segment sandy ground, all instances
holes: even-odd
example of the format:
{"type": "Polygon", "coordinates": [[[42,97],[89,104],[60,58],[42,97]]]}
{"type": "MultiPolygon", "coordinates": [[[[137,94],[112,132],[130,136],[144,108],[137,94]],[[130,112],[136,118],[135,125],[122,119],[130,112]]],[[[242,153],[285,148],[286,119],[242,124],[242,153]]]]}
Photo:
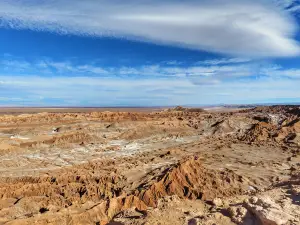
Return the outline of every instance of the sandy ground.
{"type": "Polygon", "coordinates": [[[261,107],[252,109],[216,111],[190,110],[179,108],[175,110],[129,110],[119,109],[115,111],[105,110],[71,111],[67,109],[58,113],[51,110],[44,112],[38,111],[33,114],[33,109],[27,109],[26,114],[18,114],[24,111],[14,111],[12,116],[6,112],[0,119],[0,224],[158,224],[280,224],[300,224],[300,161],[299,138],[300,134],[299,109],[295,106],[282,106],[278,107],[261,107]]]}

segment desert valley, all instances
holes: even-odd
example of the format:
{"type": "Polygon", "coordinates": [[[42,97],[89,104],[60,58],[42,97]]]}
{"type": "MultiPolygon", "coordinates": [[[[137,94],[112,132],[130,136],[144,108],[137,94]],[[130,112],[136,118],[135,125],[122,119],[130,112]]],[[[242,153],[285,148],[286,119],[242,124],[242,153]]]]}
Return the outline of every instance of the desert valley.
{"type": "Polygon", "coordinates": [[[0,224],[55,224],[59,225],[63,224],[160,225],[190,225],[237,224],[254,225],[258,224],[269,225],[295,225],[300,223],[300,106],[271,106],[245,109],[225,110],[208,110],[178,107],[169,109],[159,109],[79,110],[59,109],[44,113],[42,109],[25,113],[20,110],[1,113],[0,120],[0,224]]]}

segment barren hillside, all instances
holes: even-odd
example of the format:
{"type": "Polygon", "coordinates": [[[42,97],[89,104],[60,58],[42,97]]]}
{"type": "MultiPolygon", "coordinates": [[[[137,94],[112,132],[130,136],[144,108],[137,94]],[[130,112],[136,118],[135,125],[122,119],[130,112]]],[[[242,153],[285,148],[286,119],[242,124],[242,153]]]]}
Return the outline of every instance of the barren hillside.
{"type": "Polygon", "coordinates": [[[106,224],[117,225],[142,224],[155,225],[240,224],[251,225],[262,224],[295,225],[300,223],[300,108],[296,106],[275,106],[241,110],[208,112],[204,110],[178,108],[158,111],[122,112],[61,112],[12,115],[8,114],[0,116],[0,224],[106,224]]]}

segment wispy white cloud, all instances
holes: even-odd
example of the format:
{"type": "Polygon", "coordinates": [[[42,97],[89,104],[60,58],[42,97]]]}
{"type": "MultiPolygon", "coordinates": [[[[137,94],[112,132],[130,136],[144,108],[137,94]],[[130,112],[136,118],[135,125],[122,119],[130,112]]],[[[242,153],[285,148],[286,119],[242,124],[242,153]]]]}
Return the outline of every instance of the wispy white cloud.
{"type": "Polygon", "coordinates": [[[91,74],[100,75],[106,75],[111,73],[102,67],[91,64],[85,64],[75,65],[68,61],[60,61],[60,62],[48,60],[42,60],[30,62],[28,61],[12,59],[6,59],[4,60],[0,60],[0,64],[3,69],[7,69],[8,71],[17,73],[22,72],[29,74],[38,72],[42,75],[43,74],[51,74],[55,75],[62,74],[67,75],[67,74],[87,75],[91,74]]]}
{"type": "Polygon", "coordinates": [[[175,60],[171,60],[173,61],[169,61],[163,62],[167,65],[173,65],[171,66],[178,65],[182,65],[182,62],[180,62],[175,60]]]}
{"type": "Polygon", "coordinates": [[[300,91],[298,83],[293,81],[279,78],[275,79],[271,77],[255,80],[248,80],[247,82],[240,80],[234,80],[231,82],[210,84],[199,87],[185,78],[177,78],[173,77],[161,79],[151,79],[147,78],[139,79],[108,78],[96,77],[63,77],[17,76],[0,75],[0,105],[19,105],[23,104],[28,105],[85,105],[95,106],[138,105],[168,105],[191,104],[208,104],[231,103],[250,103],[271,101],[269,99],[284,98],[300,99],[300,91]]]}
{"type": "Polygon", "coordinates": [[[272,0],[274,3],[275,4],[280,7],[284,8],[288,8],[292,6],[292,5],[298,1],[299,0],[272,0]]]}
{"type": "Polygon", "coordinates": [[[6,66],[8,70],[0,70],[0,105],[68,105],[95,106],[138,105],[163,105],[196,104],[243,103],[274,101],[278,98],[285,99],[300,99],[300,90],[295,79],[299,79],[300,70],[296,68],[292,69],[285,69],[278,65],[270,64],[258,66],[252,63],[234,63],[240,60],[221,59],[225,64],[215,62],[205,65],[194,64],[187,67],[181,66],[177,63],[173,65],[147,65],[135,67],[105,68],[95,64],[74,64],[70,61],[57,62],[49,60],[42,60],[33,62],[6,59],[0,63],[2,68],[6,66]],[[48,68],[55,68],[60,71],[59,76],[48,68]],[[24,75],[22,69],[25,65],[28,74],[24,75]],[[16,73],[10,74],[11,68],[16,68],[16,73]],[[254,80],[254,75],[260,75],[254,80]]]}
{"type": "Polygon", "coordinates": [[[91,36],[112,36],[137,40],[153,42],[234,55],[257,57],[264,57],[291,56],[298,55],[300,51],[299,45],[294,38],[297,26],[292,17],[280,7],[276,7],[273,1],[241,0],[233,0],[223,1],[215,0],[198,2],[190,0],[183,3],[178,1],[156,1],[149,2],[134,0],[124,2],[103,0],[75,0],[71,1],[63,0],[40,1],[34,0],[1,0],[0,5],[0,25],[16,29],[29,29],[37,31],[48,31],[63,34],[71,34],[91,36]]]}
{"type": "Polygon", "coordinates": [[[216,59],[206,60],[198,62],[199,64],[210,65],[230,64],[243,63],[247,63],[252,61],[252,59],[242,58],[223,58],[219,59],[216,59]]]}
{"type": "Polygon", "coordinates": [[[139,78],[144,77],[157,78],[178,77],[186,77],[200,80],[201,78],[206,83],[212,79],[214,84],[216,80],[221,81],[242,77],[250,76],[258,72],[255,64],[239,63],[237,62],[247,62],[246,59],[234,59],[225,59],[205,61],[202,63],[197,63],[187,66],[182,66],[180,62],[176,62],[176,64],[157,64],[143,65],[132,67],[104,67],[94,64],[74,64],[69,61],[62,61],[60,62],[48,60],[42,60],[30,62],[21,60],[0,60],[0,66],[7,69],[6,71],[13,72],[17,75],[21,73],[26,75],[35,74],[57,76],[55,75],[72,76],[87,76],[92,75],[102,77],[114,77],[123,76],[139,78]]]}
{"type": "Polygon", "coordinates": [[[99,77],[118,77],[141,78],[145,77],[158,79],[174,77],[181,78],[185,77],[199,84],[201,83],[206,84],[232,81],[234,79],[263,75],[265,76],[298,78],[300,75],[300,70],[295,68],[285,69],[278,65],[269,63],[263,64],[260,60],[259,64],[249,59],[243,58],[222,58],[218,59],[206,60],[201,62],[197,62],[188,66],[184,65],[180,62],[156,64],[143,65],[131,67],[126,66],[116,67],[104,67],[100,65],[92,63],[90,64],[75,64],[70,61],[55,61],[49,60],[27,61],[15,59],[8,59],[0,60],[1,71],[7,73],[18,75],[20,74],[27,75],[39,74],[41,76],[45,76],[50,75],[55,76],[59,75],[61,76],[80,77],[92,75],[99,77]]]}
{"type": "Polygon", "coordinates": [[[289,12],[293,14],[294,16],[299,17],[298,13],[300,10],[300,5],[299,7],[300,1],[298,0],[273,0],[273,1],[276,5],[289,12]]]}
{"type": "Polygon", "coordinates": [[[300,11],[300,6],[298,5],[294,5],[296,6],[292,6],[292,7],[287,10],[294,13],[296,13],[300,11]]]}
{"type": "MultiPolygon", "coordinates": [[[[55,100],[55,105],[99,105],[103,106],[124,105],[165,105],[168,99],[172,99],[177,95],[175,90],[187,90],[194,85],[185,80],[171,79],[130,79],[93,77],[68,77],[64,76],[58,77],[44,77],[31,75],[25,77],[12,75],[8,76],[0,75],[0,106],[4,102],[9,103],[9,99],[20,99],[19,104],[23,103],[22,99],[27,99],[24,103],[32,105],[51,105],[51,101],[55,100]],[[160,91],[155,92],[158,88],[160,91]]],[[[15,102],[10,103],[15,104],[15,102]]]]}
{"type": "Polygon", "coordinates": [[[0,70],[0,105],[18,105],[22,104],[29,105],[103,105],[109,106],[118,105],[166,105],[189,104],[203,104],[261,102],[276,98],[300,98],[300,89],[297,81],[300,77],[300,69],[296,68],[285,69],[279,65],[273,64],[257,65],[252,62],[239,63],[243,60],[227,59],[220,59],[201,65],[179,66],[180,62],[173,65],[159,64],[132,67],[108,68],[95,64],[75,64],[70,61],[64,61],[60,62],[48,60],[43,60],[32,62],[17,60],[6,60],[0,61],[1,67],[7,67],[8,70],[0,70]],[[27,68],[24,75],[22,70],[23,66],[27,68]],[[10,74],[11,68],[15,68],[15,72],[10,74]],[[60,71],[58,77],[56,69],[60,71]],[[55,71],[50,70],[55,67],[55,71]]]}
{"type": "Polygon", "coordinates": [[[298,68],[282,68],[281,66],[277,65],[272,65],[261,69],[261,74],[262,74],[275,78],[279,78],[277,77],[284,78],[289,78],[294,80],[295,81],[299,82],[300,76],[300,69],[298,68]]]}

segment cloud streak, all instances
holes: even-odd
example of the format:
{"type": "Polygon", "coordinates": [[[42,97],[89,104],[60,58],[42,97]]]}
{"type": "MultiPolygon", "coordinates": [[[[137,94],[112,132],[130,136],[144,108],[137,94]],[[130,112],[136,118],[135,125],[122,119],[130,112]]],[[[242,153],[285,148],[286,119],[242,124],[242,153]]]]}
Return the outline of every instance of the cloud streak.
{"type": "Polygon", "coordinates": [[[223,58],[219,59],[214,59],[202,61],[199,62],[199,64],[208,65],[219,65],[230,64],[247,63],[252,61],[251,59],[243,58],[223,58]]]}
{"type": "Polygon", "coordinates": [[[285,78],[296,79],[300,78],[300,70],[297,68],[283,68],[279,65],[253,61],[243,58],[222,58],[218,59],[205,60],[188,65],[184,65],[180,62],[169,64],[148,64],[130,67],[121,66],[119,67],[104,67],[96,63],[84,64],[73,63],[70,61],[60,61],[44,60],[30,61],[14,59],[8,59],[0,60],[0,73],[5,73],[17,76],[21,75],[28,76],[39,74],[39,77],[50,77],[57,76],[82,77],[115,78],[142,79],[149,79],[184,78],[189,80],[193,83],[200,85],[205,85],[229,82],[241,79],[255,79],[255,77],[263,76],[277,78],[285,78]]]}
{"type": "Polygon", "coordinates": [[[32,62],[12,59],[8,60],[7,59],[0,61],[0,65],[2,68],[3,72],[7,72],[18,75],[23,74],[25,75],[40,74],[40,76],[67,76],[80,77],[80,76],[113,77],[144,78],[154,78],[158,79],[163,78],[188,78],[193,80],[197,79],[200,85],[200,80],[206,81],[203,83],[208,84],[210,79],[210,83],[214,83],[217,81],[226,81],[242,77],[250,76],[258,72],[255,64],[248,63],[248,60],[244,59],[219,59],[200,62],[186,66],[182,66],[180,61],[173,65],[157,64],[151,64],[132,67],[105,67],[95,64],[74,64],[68,61],[61,61],[41,60],[32,62]]]}
{"type": "Polygon", "coordinates": [[[1,0],[0,5],[0,26],[15,29],[29,29],[37,31],[48,31],[63,34],[70,34],[101,37],[106,36],[158,43],[233,55],[255,57],[282,57],[299,55],[300,50],[299,45],[294,38],[297,27],[292,17],[283,9],[265,1],[230,0],[225,2],[216,0],[197,2],[192,0],[181,3],[177,1],[154,1],[150,3],[145,1],[131,0],[126,3],[114,1],[98,0],[73,0],[72,2],[65,0],[40,1],[36,0],[1,0]]]}
{"type": "Polygon", "coordinates": [[[275,64],[257,65],[242,59],[217,59],[209,61],[204,61],[200,66],[199,62],[186,67],[179,62],[169,65],[164,64],[158,65],[144,65],[133,67],[122,67],[108,68],[95,64],[75,64],[70,61],[59,61],[43,60],[31,62],[8,57],[0,62],[0,105],[68,106],[148,106],[188,104],[192,105],[199,104],[244,103],[276,102],[277,98],[286,99],[295,99],[300,101],[300,95],[299,82],[294,82],[300,79],[300,70],[296,68],[287,69],[275,64]]]}
{"type": "Polygon", "coordinates": [[[31,75],[26,77],[22,76],[14,76],[0,75],[0,105],[20,105],[55,106],[116,106],[120,105],[127,106],[159,106],[187,104],[193,105],[231,103],[248,103],[271,102],[276,100],[276,98],[290,98],[300,100],[300,92],[298,83],[292,80],[274,79],[270,77],[262,79],[245,81],[235,80],[231,82],[221,83],[199,86],[192,83],[188,80],[184,78],[150,79],[145,78],[141,79],[108,78],[94,77],[43,77],[31,75]]]}

